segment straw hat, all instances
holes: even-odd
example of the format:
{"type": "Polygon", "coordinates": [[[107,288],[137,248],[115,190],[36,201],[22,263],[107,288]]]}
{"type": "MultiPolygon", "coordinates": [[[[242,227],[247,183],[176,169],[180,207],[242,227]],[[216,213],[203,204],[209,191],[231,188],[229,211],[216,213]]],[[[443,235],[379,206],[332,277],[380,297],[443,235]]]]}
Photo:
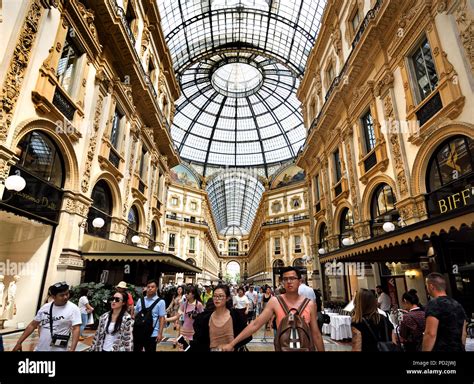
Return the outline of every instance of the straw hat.
{"type": "Polygon", "coordinates": [[[127,287],[127,283],[125,281],[121,281],[116,287],[117,288],[121,288],[126,289],[127,287]]]}

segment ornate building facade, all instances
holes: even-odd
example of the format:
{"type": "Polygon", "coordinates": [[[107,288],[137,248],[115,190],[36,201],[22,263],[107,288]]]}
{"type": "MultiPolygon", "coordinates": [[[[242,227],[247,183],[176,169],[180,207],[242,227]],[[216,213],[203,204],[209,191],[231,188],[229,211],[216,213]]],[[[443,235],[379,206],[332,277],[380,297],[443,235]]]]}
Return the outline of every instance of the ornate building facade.
{"type": "Polygon", "coordinates": [[[323,16],[322,28],[308,61],[305,75],[298,92],[303,108],[308,135],[306,145],[300,153],[296,163],[306,171],[309,186],[313,227],[312,236],[317,247],[323,275],[326,299],[349,300],[358,288],[373,288],[380,283],[388,289],[394,305],[400,305],[401,294],[411,288],[417,289],[425,303],[424,276],[431,271],[442,271],[450,280],[450,292],[466,307],[466,313],[472,313],[472,259],[469,255],[473,242],[473,160],[474,146],[473,91],[474,87],[472,46],[473,36],[473,5],[465,1],[431,1],[399,2],[386,0],[369,1],[329,2],[323,16]],[[354,268],[352,273],[347,271],[347,265],[354,268]]]}
{"type": "MultiPolygon", "coordinates": [[[[1,30],[4,51],[0,75],[0,179],[19,173],[26,181],[26,187],[20,193],[12,194],[1,184],[0,228],[2,239],[0,247],[0,262],[12,268],[3,271],[7,285],[15,274],[22,276],[17,285],[16,317],[7,319],[6,326],[15,328],[30,321],[36,311],[31,299],[41,304],[45,298],[47,286],[60,280],[76,285],[82,280],[112,282],[119,278],[139,285],[154,270],[150,268],[156,253],[152,249],[160,249],[165,219],[166,180],[172,167],[178,164],[179,158],[170,138],[170,127],[174,114],[174,101],[180,93],[162,31],[156,3],[132,0],[92,1],[50,1],[30,0],[18,2],[18,6],[3,7],[1,30]],[[148,264],[133,266],[129,276],[123,266],[139,248],[150,248],[148,264]],[[33,270],[18,270],[26,265],[33,270]]],[[[181,265],[186,270],[186,263],[174,260],[171,264],[181,265]]]]}

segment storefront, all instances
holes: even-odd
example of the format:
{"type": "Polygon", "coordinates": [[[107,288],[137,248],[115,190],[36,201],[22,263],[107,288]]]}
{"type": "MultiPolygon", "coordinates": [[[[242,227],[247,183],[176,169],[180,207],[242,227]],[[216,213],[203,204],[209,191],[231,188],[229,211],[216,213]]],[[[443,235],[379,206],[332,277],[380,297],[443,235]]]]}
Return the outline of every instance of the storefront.
{"type": "Polygon", "coordinates": [[[82,255],[85,261],[85,268],[82,281],[87,282],[91,281],[114,285],[121,281],[125,281],[136,286],[146,286],[146,282],[151,279],[155,279],[159,280],[160,286],[165,285],[168,281],[162,277],[168,274],[183,273],[188,276],[194,276],[198,273],[202,273],[201,269],[171,254],[159,252],[89,235],[85,235],[82,250],[82,255]]]}
{"type": "Polygon", "coordinates": [[[0,334],[23,328],[30,322],[42,300],[41,296],[45,282],[51,251],[63,198],[64,168],[62,158],[54,142],[45,134],[39,131],[31,131],[18,144],[18,163],[10,168],[10,175],[19,175],[25,180],[26,186],[20,192],[12,193],[5,189],[0,204],[0,334]]]}

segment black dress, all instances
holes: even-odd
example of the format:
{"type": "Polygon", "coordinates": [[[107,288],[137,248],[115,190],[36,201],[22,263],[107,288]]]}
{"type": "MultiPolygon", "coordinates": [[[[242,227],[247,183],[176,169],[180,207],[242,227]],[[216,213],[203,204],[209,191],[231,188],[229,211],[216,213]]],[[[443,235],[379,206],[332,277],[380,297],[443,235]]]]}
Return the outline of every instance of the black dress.
{"type": "Polygon", "coordinates": [[[365,322],[357,323],[352,322],[351,326],[357,329],[361,333],[362,341],[362,345],[361,352],[378,352],[377,345],[377,341],[391,341],[391,337],[393,326],[386,316],[379,315],[380,319],[379,323],[377,324],[372,320],[366,319],[370,326],[373,332],[377,336],[378,340],[375,340],[374,337],[367,326],[365,322]],[[388,332],[388,338],[386,337],[388,332]]]}

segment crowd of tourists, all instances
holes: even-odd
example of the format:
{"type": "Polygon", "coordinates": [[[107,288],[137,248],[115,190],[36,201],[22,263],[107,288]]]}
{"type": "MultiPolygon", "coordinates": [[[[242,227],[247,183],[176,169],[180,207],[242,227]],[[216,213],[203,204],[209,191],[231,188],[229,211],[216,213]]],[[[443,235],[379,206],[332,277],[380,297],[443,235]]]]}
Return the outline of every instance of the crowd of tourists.
{"type": "MultiPolygon", "coordinates": [[[[199,287],[191,284],[179,286],[167,285],[158,293],[158,281],[149,279],[141,297],[134,302],[125,282],[120,282],[109,300],[109,309],[99,317],[90,351],[139,351],[154,352],[161,341],[165,327],[173,327],[178,336],[172,340],[175,349],[187,351],[248,351],[247,345],[257,331],[273,329],[275,351],[325,351],[321,328],[324,320],[320,293],[307,286],[299,270],[293,267],[282,268],[280,276],[281,286],[276,289],[266,286],[235,287],[227,284],[199,287]]],[[[465,350],[467,318],[462,306],[446,294],[446,282],[442,274],[432,273],[426,277],[426,288],[431,299],[425,307],[421,306],[416,291],[412,290],[405,293],[402,298],[403,309],[395,325],[390,320],[386,296],[381,287],[377,287],[377,292],[361,288],[354,297],[352,315],[352,351],[437,351],[456,352],[465,350]]],[[[70,286],[65,282],[60,282],[49,287],[49,300],[39,310],[18,340],[12,351],[21,350],[22,344],[36,329],[39,333],[36,351],[57,351],[76,350],[79,341],[84,339],[83,332],[94,309],[89,302],[86,290],[82,291],[78,306],[70,301],[70,286]]]]}

